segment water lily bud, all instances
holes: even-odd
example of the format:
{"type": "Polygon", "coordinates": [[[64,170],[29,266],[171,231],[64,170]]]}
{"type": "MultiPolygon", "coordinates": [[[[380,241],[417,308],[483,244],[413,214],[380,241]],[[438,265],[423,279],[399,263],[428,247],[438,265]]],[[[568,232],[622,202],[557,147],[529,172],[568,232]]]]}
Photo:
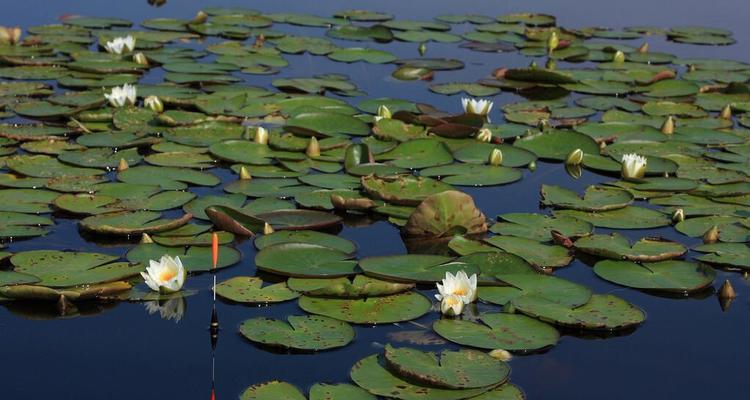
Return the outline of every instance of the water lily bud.
{"type": "Polygon", "coordinates": [[[475,138],[476,138],[477,141],[484,142],[491,142],[492,140],[492,133],[490,129],[486,128],[482,128],[477,134],[475,138]]]}
{"type": "Polygon", "coordinates": [[[311,137],[307,147],[306,152],[307,156],[312,158],[320,156],[321,152],[320,150],[320,146],[315,136],[311,137]]]}
{"type": "Polygon", "coordinates": [[[625,55],[622,51],[618,50],[614,55],[612,61],[615,63],[623,63],[625,60],[625,55]]]}
{"type": "Polygon", "coordinates": [[[546,69],[551,70],[555,70],[556,68],[556,60],[549,58],[546,62],[545,67],[546,69]]]}
{"type": "Polygon", "coordinates": [[[140,242],[142,244],[150,244],[154,243],[153,239],[146,233],[143,233],[141,237],[140,242]]]}
{"type": "Polygon", "coordinates": [[[574,150],[566,157],[566,164],[571,165],[578,165],[582,163],[584,156],[584,152],[579,148],[574,150]]]}
{"type": "Polygon", "coordinates": [[[715,225],[705,232],[702,239],[705,244],[709,244],[718,242],[719,233],[718,226],[715,225]]]}
{"type": "Polygon", "coordinates": [[[459,295],[450,294],[443,297],[441,301],[441,311],[443,315],[450,316],[457,316],[461,314],[463,310],[464,306],[464,301],[459,295]]]}
{"type": "Polygon", "coordinates": [[[206,22],[208,18],[208,14],[201,10],[195,16],[191,22],[191,23],[196,24],[202,24],[206,22]]]}
{"type": "Polygon", "coordinates": [[[672,116],[668,116],[666,120],[664,122],[661,127],[661,132],[664,134],[668,135],[672,135],[674,132],[675,122],[673,117],[672,116]]]}
{"type": "Polygon", "coordinates": [[[418,51],[420,55],[420,56],[424,56],[426,52],[427,48],[426,44],[423,42],[419,44],[418,51]]]}
{"type": "Polygon", "coordinates": [[[20,27],[0,27],[0,43],[4,44],[13,45],[18,44],[22,35],[22,31],[20,27]]]}
{"type": "Polygon", "coordinates": [[[493,149],[489,156],[489,164],[495,166],[500,166],[502,163],[503,159],[503,155],[501,150],[496,148],[494,149],[493,149]]]}
{"type": "Polygon", "coordinates": [[[681,208],[679,208],[674,211],[672,218],[673,222],[677,223],[681,222],[685,220],[684,210],[681,208]]]}
{"type": "Polygon", "coordinates": [[[241,166],[243,167],[240,167],[239,178],[241,180],[251,180],[252,178],[251,174],[245,166],[241,166]]]}
{"type": "Polygon", "coordinates": [[[536,163],[535,161],[531,161],[528,165],[528,169],[533,172],[534,171],[536,170],[536,163]]]}
{"type": "Polygon", "coordinates": [[[267,145],[269,141],[269,135],[268,130],[261,126],[256,129],[256,131],[254,137],[254,142],[260,144],[267,145]]]}
{"type": "Polygon", "coordinates": [[[733,287],[733,286],[729,280],[725,280],[725,281],[722,285],[719,292],[719,297],[725,299],[733,299],[736,297],[736,293],[733,287]]]}
{"type": "Polygon", "coordinates": [[[133,55],[133,61],[138,64],[141,65],[148,66],[149,62],[146,56],[141,52],[140,52],[133,55]]]}
{"type": "Polygon", "coordinates": [[[268,235],[274,233],[274,229],[270,224],[266,223],[264,223],[263,232],[264,235],[268,235]]]}
{"type": "Polygon", "coordinates": [[[496,349],[489,352],[490,356],[498,360],[505,362],[511,360],[513,357],[511,353],[506,350],[502,349],[496,349]]]}
{"type": "Polygon", "coordinates": [[[260,48],[264,47],[265,41],[266,40],[265,35],[261,33],[261,34],[258,35],[255,40],[252,47],[255,48],[260,48]]]}
{"type": "Polygon", "coordinates": [[[540,119],[537,125],[538,129],[542,131],[546,131],[549,127],[549,120],[545,118],[541,119],[540,119]]]}
{"type": "Polygon", "coordinates": [[[732,118],[732,109],[730,104],[728,104],[721,110],[720,117],[720,118],[728,120],[731,120],[732,118]]]}
{"type": "Polygon", "coordinates": [[[164,106],[162,102],[157,96],[152,95],[148,96],[144,99],[144,105],[153,111],[157,113],[162,113],[164,110],[164,106]]]}
{"type": "Polygon", "coordinates": [[[391,119],[392,117],[392,113],[389,108],[385,105],[380,105],[378,108],[377,112],[379,119],[391,119]]]}
{"type": "Polygon", "coordinates": [[[129,165],[127,161],[123,158],[121,158],[118,163],[117,170],[119,172],[123,171],[129,168],[129,165]]]}
{"type": "Polygon", "coordinates": [[[529,65],[529,69],[535,69],[537,68],[537,64],[536,61],[532,61],[529,65]]]}
{"type": "Polygon", "coordinates": [[[552,31],[549,36],[547,41],[547,45],[548,53],[550,54],[558,47],[559,43],[559,38],[556,31],[552,31]]]}
{"type": "Polygon", "coordinates": [[[646,42],[644,42],[638,49],[637,51],[640,53],[647,53],[649,50],[649,44],[646,42]]]}
{"type": "Polygon", "coordinates": [[[696,70],[696,66],[693,64],[689,64],[687,67],[687,71],[690,72],[695,72],[696,70]]]}

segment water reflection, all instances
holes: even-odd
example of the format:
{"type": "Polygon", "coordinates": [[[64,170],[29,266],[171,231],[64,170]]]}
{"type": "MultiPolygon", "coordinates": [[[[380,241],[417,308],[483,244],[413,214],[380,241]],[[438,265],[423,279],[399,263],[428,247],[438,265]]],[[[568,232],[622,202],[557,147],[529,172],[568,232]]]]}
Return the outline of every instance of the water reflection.
{"type": "Polygon", "coordinates": [[[182,297],[175,297],[165,300],[158,300],[148,301],[143,304],[149,314],[150,315],[159,314],[162,319],[169,320],[174,320],[175,323],[179,323],[186,311],[187,305],[187,301],[182,297]]]}
{"type": "Polygon", "coordinates": [[[162,6],[167,3],[167,0],[147,0],[147,2],[150,6],[157,7],[157,8],[162,6]]]}

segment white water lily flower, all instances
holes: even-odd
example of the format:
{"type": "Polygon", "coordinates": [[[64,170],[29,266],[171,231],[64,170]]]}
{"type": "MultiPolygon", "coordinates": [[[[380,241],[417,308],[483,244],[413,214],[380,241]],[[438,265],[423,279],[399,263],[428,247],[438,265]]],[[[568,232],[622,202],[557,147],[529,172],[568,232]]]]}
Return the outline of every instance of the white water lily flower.
{"type": "Polygon", "coordinates": [[[491,100],[485,99],[462,98],[461,100],[464,112],[471,114],[475,114],[483,116],[488,117],[489,114],[494,104],[491,100]]]}
{"type": "Polygon", "coordinates": [[[107,52],[119,55],[125,52],[131,52],[134,50],[136,41],[132,35],[129,35],[125,37],[118,37],[106,42],[104,46],[107,52]]]}
{"type": "Polygon", "coordinates": [[[647,165],[647,161],[645,157],[633,153],[629,154],[622,155],[622,162],[621,173],[623,178],[628,179],[640,179],[644,177],[647,165]]]}
{"type": "Polygon", "coordinates": [[[442,298],[441,303],[441,310],[442,314],[449,316],[457,316],[461,314],[463,310],[464,305],[464,301],[461,297],[457,295],[449,294],[442,298]]]}
{"type": "Polygon", "coordinates": [[[144,100],[144,105],[153,111],[157,113],[161,113],[164,109],[163,102],[156,96],[151,95],[151,96],[146,97],[144,100]]]}
{"type": "Polygon", "coordinates": [[[161,318],[167,320],[174,320],[176,323],[180,321],[184,315],[186,308],[186,303],[183,297],[175,297],[165,301],[150,301],[145,303],[144,305],[148,313],[152,315],[158,312],[161,318]]]}
{"type": "Polygon", "coordinates": [[[179,291],[184,284],[186,277],[186,271],[178,257],[173,258],[165,254],[158,262],[153,260],[149,261],[150,266],[146,268],[146,272],[141,272],[141,276],[144,278],[146,284],[153,290],[162,293],[171,293],[179,291]]]}
{"type": "Polygon", "coordinates": [[[113,107],[123,107],[126,105],[133,105],[136,103],[137,91],[135,85],[125,84],[121,87],[113,87],[109,94],[105,93],[104,95],[105,97],[113,107]]]}
{"type": "Polygon", "coordinates": [[[442,285],[438,282],[437,287],[439,293],[435,295],[436,299],[441,300],[450,295],[455,295],[460,297],[465,304],[468,304],[476,300],[477,296],[477,277],[475,273],[469,278],[464,271],[459,271],[454,275],[449,272],[446,272],[445,277],[442,281],[442,285]]]}

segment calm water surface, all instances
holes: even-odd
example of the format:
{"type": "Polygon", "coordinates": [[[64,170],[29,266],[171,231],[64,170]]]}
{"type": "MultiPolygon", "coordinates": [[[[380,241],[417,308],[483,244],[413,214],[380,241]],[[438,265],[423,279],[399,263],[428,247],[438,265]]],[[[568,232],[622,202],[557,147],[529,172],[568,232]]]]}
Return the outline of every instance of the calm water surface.
{"type": "MultiPolygon", "coordinates": [[[[634,332],[617,337],[585,337],[569,331],[554,348],[543,354],[516,357],[512,361],[512,381],[522,387],[530,399],[678,399],[749,398],[750,386],[746,370],[750,332],[750,283],[737,274],[719,272],[716,283],[730,278],[740,295],[725,313],[712,293],[690,298],[666,298],[616,286],[595,277],[587,264],[577,260],[557,275],[585,284],[598,293],[614,293],[646,310],[648,321],[634,332]]],[[[54,309],[0,306],[0,399],[208,399],[212,377],[211,351],[207,329],[211,307],[211,275],[189,278],[188,286],[201,292],[188,298],[185,316],[177,323],[149,314],[143,305],[125,303],[89,310],[91,317],[52,320],[54,309]]],[[[670,26],[696,24],[732,29],[739,44],[727,47],[705,47],[669,44],[658,38],[648,38],[652,51],[667,51],[678,55],[733,59],[750,62],[750,4],[747,0],[679,1],[652,0],[620,1],[475,1],[383,0],[375,2],[347,1],[228,1],[169,0],[162,8],[151,8],[145,0],[131,1],[0,0],[0,25],[34,25],[52,23],[61,15],[116,16],[136,21],[157,17],[192,17],[203,5],[246,6],[265,12],[308,12],[326,16],[345,8],[366,8],[394,13],[399,18],[427,19],[444,13],[475,13],[493,16],[516,11],[536,11],[557,15],[559,25],[570,27],[646,25],[670,26]]],[[[294,301],[264,308],[218,303],[222,328],[214,362],[217,399],[235,399],[248,385],[274,379],[289,381],[304,389],[317,382],[347,382],[350,367],[360,358],[381,350],[389,332],[419,329],[410,323],[374,327],[357,326],[357,341],[342,349],[314,354],[274,353],[246,342],[236,331],[240,322],[254,316],[280,316],[302,313],[294,301]]],[[[459,111],[459,98],[430,94],[424,82],[406,83],[390,79],[391,66],[334,63],[322,57],[286,56],[292,65],[281,72],[285,76],[308,76],[325,72],[344,72],[371,97],[397,97],[430,103],[447,110],[459,111]]],[[[578,190],[607,178],[586,171],[580,180],[569,178],[561,164],[540,164],[538,169],[513,186],[468,190],[488,217],[507,212],[538,212],[539,188],[542,183],[554,183],[578,190]]],[[[530,60],[517,54],[493,54],[464,51],[453,45],[428,44],[428,56],[458,57],[468,64],[464,70],[437,74],[435,82],[475,80],[497,67],[526,65],[530,60]]],[[[57,226],[48,237],[9,244],[12,252],[41,248],[95,251],[123,255],[131,245],[92,243],[80,239],[74,220],[57,218],[57,226]]],[[[407,252],[395,228],[388,223],[378,222],[358,227],[347,226],[340,234],[359,243],[359,257],[407,252]]],[[[219,279],[255,274],[253,245],[248,240],[235,244],[244,253],[241,263],[220,272],[219,279]]],[[[668,228],[654,231],[625,231],[632,239],[655,233],[692,245],[696,242],[668,228]]],[[[417,56],[416,43],[391,43],[387,49],[403,57],[417,56]]],[[[322,30],[279,25],[275,28],[296,33],[322,34],[322,30]]],[[[248,78],[250,84],[268,87],[276,76],[248,78]]],[[[519,97],[504,93],[495,98],[496,103],[519,101],[519,97]]],[[[427,325],[438,316],[434,312],[416,321],[427,325]]],[[[220,190],[194,189],[199,195],[220,190]]],[[[469,29],[459,25],[454,31],[469,29]]]]}

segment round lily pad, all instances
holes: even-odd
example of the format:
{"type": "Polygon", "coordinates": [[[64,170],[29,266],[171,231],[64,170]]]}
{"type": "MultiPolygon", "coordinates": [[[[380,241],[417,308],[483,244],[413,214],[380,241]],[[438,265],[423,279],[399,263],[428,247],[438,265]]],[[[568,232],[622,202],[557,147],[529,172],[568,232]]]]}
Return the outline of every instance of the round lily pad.
{"type": "Polygon", "coordinates": [[[716,271],[703,265],[684,261],[672,260],[637,264],[629,261],[622,261],[604,260],[597,263],[594,268],[594,272],[600,277],[609,281],[625,286],[640,289],[663,291],[672,291],[690,293],[706,288],[713,283],[716,271]]]}
{"type": "Polygon", "coordinates": [[[216,294],[221,297],[235,302],[244,303],[275,303],[294,299],[300,296],[299,294],[289,289],[284,282],[261,287],[263,282],[259,277],[237,276],[222,282],[216,285],[216,294]]]}
{"type": "Polygon", "coordinates": [[[353,340],[355,335],[354,329],[345,322],[323,316],[315,315],[296,316],[291,314],[286,321],[271,318],[261,317],[253,318],[240,323],[240,333],[248,339],[254,342],[270,346],[299,350],[325,350],[344,346],[353,340]]]}
{"type": "Polygon", "coordinates": [[[255,262],[257,267],[262,270],[286,276],[301,277],[337,277],[355,274],[357,262],[350,259],[352,255],[332,248],[314,244],[300,243],[279,243],[262,248],[256,255],[255,262]]]}
{"type": "Polygon", "coordinates": [[[339,299],[302,296],[299,301],[299,306],[304,310],[310,313],[322,315],[357,324],[382,324],[406,321],[418,318],[428,312],[431,306],[431,301],[417,292],[407,292],[400,294],[360,299],[339,299]]]}
{"type": "Polygon", "coordinates": [[[537,350],[553,346],[558,342],[559,334],[555,328],[545,323],[523,315],[506,313],[485,313],[480,315],[479,322],[473,322],[455,319],[440,319],[433,324],[434,331],[446,339],[462,345],[486,349],[499,349],[523,351],[537,350]]]}

